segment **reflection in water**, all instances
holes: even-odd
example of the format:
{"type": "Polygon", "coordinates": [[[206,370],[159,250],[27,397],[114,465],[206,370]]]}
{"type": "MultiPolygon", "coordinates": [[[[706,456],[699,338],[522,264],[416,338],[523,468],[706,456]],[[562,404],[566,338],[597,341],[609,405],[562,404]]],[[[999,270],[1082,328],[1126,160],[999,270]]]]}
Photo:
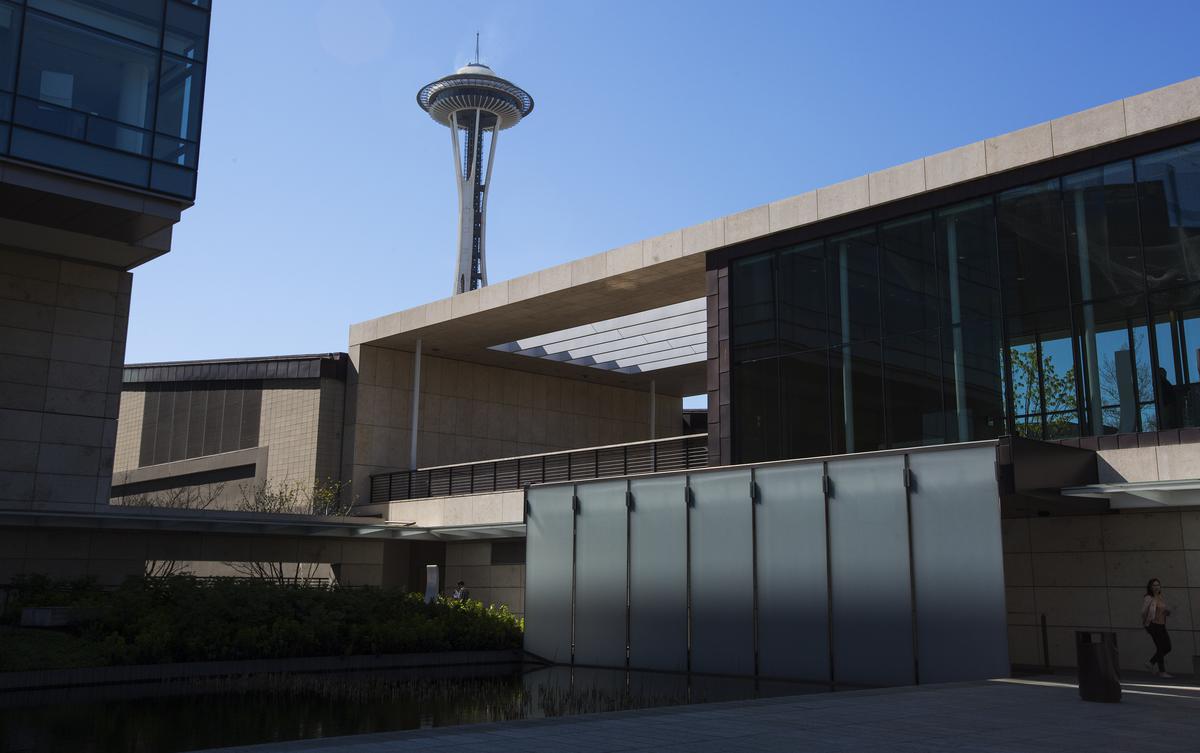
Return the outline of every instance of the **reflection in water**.
{"type": "Polygon", "coordinates": [[[7,753],[101,753],[167,753],[217,747],[455,725],[818,692],[828,688],[780,682],[756,682],[751,679],[561,667],[530,669],[517,664],[459,668],[347,673],[266,675],[0,694],[0,751],[7,753]]]}

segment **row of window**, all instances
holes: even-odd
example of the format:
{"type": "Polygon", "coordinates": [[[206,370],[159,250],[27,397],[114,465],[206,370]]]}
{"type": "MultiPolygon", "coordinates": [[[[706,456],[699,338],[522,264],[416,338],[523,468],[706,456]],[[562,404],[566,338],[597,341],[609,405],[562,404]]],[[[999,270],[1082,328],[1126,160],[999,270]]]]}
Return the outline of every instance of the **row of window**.
{"type": "Polygon", "coordinates": [[[29,0],[26,11],[6,0],[0,0],[0,153],[189,198],[193,197],[202,105],[208,21],[208,12],[176,0],[124,0],[120,4],[93,0],[29,0]]]}
{"type": "Polygon", "coordinates": [[[1200,144],[1191,144],[733,262],[730,279],[734,454],[739,462],[981,439],[1011,433],[1043,439],[1200,425],[1200,144]]]}

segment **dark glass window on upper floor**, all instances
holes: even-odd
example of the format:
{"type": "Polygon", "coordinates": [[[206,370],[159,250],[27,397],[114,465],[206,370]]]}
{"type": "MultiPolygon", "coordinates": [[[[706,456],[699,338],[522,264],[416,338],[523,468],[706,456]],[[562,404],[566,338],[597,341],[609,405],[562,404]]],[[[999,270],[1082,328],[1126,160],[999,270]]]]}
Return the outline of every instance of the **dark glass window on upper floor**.
{"type": "Polygon", "coordinates": [[[0,145],[16,157],[190,199],[194,194],[203,92],[208,13],[172,0],[126,0],[117,4],[100,0],[32,0],[22,9],[0,0],[0,119],[10,112],[13,128],[0,145]],[[13,60],[19,49],[20,61],[13,60]]]}
{"type": "Polygon", "coordinates": [[[779,315],[779,347],[782,354],[793,353],[829,346],[827,314],[826,263],[823,241],[816,241],[784,249],[778,256],[777,286],[779,315]]]}
{"type": "Polygon", "coordinates": [[[879,259],[875,228],[868,229],[833,237],[826,244],[828,318],[832,343],[845,343],[878,338],[880,333],[879,304],[879,259]]]}
{"type": "Polygon", "coordinates": [[[731,323],[735,345],[733,359],[738,362],[776,355],[775,335],[776,315],[775,308],[774,257],[772,253],[735,261],[730,277],[731,300],[739,302],[731,307],[731,323]]]}
{"type": "Polygon", "coordinates": [[[1145,285],[1138,220],[1138,208],[1132,161],[1124,161],[1064,177],[1062,183],[1068,254],[1073,300],[1077,302],[1103,300],[1143,290],[1145,285]]]}
{"type": "Polygon", "coordinates": [[[1136,161],[1142,240],[1144,245],[1147,282],[1151,288],[1164,288],[1200,280],[1200,142],[1140,158],[1136,161]]]}
{"type": "Polygon", "coordinates": [[[1200,425],[1200,285],[1194,284],[1173,290],[1150,294],[1156,361],[1152,377],[1157,393],[1161,429],[1169,429],[1200,425]]]}

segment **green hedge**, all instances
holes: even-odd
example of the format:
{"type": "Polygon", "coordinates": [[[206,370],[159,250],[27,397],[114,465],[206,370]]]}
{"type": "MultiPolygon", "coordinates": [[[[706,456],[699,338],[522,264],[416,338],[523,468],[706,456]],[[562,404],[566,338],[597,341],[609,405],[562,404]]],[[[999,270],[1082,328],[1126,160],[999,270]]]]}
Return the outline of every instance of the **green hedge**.
{"type": "Polygon", "coordinates": [[[486,608],[478,601],[458,602],[439,600],[427,605],[420,594],[377,588],[328,588],[278,585],[269,581],[247,580],[202,581],[186,576],[131,580],[115,590],[102,590],[89,581],[56,582],[37,576],[18,580],[11,589],[3,620],[15,623],[23,606],[77,606],[98,608],[96,619],[69,629],[109,665],[438,651],[512,649],[521,647],[523,623],[504,607],[486,608]]]}

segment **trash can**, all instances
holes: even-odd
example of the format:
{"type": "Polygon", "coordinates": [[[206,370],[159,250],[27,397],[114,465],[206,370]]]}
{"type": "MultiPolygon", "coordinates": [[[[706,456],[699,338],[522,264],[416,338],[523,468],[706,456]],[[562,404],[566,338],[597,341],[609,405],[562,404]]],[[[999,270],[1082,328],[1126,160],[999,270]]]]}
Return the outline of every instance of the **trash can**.
{"type": "Polygon", "coordinates": [[[1078,685],[1081,698],[1086,701],[1103,702],[1120,702],[1121,692],[1116,634],[1111,632],[1076,631],[1078,678],[1078,685]]]}

